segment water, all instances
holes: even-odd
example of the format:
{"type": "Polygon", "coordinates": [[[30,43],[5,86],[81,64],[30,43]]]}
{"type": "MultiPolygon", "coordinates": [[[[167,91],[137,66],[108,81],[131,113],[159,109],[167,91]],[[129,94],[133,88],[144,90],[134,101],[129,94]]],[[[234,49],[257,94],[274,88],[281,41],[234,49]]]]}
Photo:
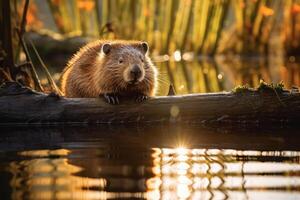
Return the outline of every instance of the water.
{"type": "Polygon", "coordinates": [[[300,148],[298,131],[293,129],[276,127],[267,130],[226,127],[221,129],[217,128],[186,125],[178,125],[158,126],[125,126],[113,127],[109,126],[87,127],[47,127],[41,128],[7,127],[0,128],[0,199],[118,199],[122,198],[133,199],[276,199],[300,199],[300,148]]]}
{"type": "Polygon", "coordinates": [[[168,62],[155,62],[160,59],[154,58],[155,64],[158,68],[160,73],[159,78],[159,82],[158,95],[166,95],[168,92],[169,84],[173,84],[177,94],[199,93],[208,92],[231,91],[236,85],[244,85],[246,84],[252,87],[257,87],[261,79],[269,83],[278,83],[282,81],[287,89],[288,88],[300,85],[300,67],[299,58],[292,57],[288,58],[272,57],[234,57],[218,56],[214,58],[206,57],[202,57],[198,59],[189,58],[188,54],[180,56],[186,58],[176,62],[176,56],[168,62]]]}
{"type": "MultiPolygon", "coordinates": [[[[207,127],[187,125],[128,126],[70,127],[50,127],[36,128],[12,127],[0,128],[0,193],[1,199],[119,199],[228,199],[300,199],[300,136],[297,129],[276,127],[258,129],[223,127],[207,127]]],[[[207,58],[202,58],[198,60],[190,60],[188,54],[172,56],[168,62],[161,62],[165,57],[153,59],[160,72],[159,81],[158,95],[167,95],[170,83],[174,85],[177,94],[208,92],[229,91],[237,85],[245,84],[256,87],[261,79],[275,83],[283,81],[286,87],[290,88],[294,85],[300,86],[300,65],[296,58],[233,58],[219,57],[215,59],[207,58]]],[[[47,63],[56,81],[60,77],[60,73],[68,58],[61,55],[58,59],[54,57],[45,57],[47,63]]]]}
{"type": "MultiPolygon", "coordinates": [[[[173,84],[177,94],[199,93],[208,92],[231,91],[235,86],[247,84],[252,87],[258,86],[261,79],[269,83],[278,83],[282,81],[287,89],[289,88],[300,85],[300,58],[290,57],[291,58],[273,57],[242,57],[236,56],[234,57],[218,56],[214,58],[208,57],[202,57],[196,60],[191,54],[178,54],[181,56],[158,56],[152,58],[159,71],[159,77],[157,95],[168,95],[169,85],[173,84]],[[164,59],[170,59],[167,61],[164,59]]],[[[53,55],[53,57],[45,57],[47,64],[50,68],[55,80],[59,80],[60,74],[65,64],[71,55],[67,56],[60,55],[58,56],[53,55]]],[[[46,78],[41,82],[47,83],[46,78]]]]}

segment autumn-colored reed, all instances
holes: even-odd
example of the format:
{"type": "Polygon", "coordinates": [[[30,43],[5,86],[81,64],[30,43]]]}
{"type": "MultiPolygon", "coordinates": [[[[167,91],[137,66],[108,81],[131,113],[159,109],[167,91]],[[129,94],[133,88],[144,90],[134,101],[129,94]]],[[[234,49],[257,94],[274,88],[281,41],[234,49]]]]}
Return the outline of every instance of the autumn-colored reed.
{"type": "MultiPolygon", "coordinates": [[[[185,51],[192,51],[199,54],[213,55],[217,53],[228,53],[252,55],[268,54],[273,34],[276,34],[283,38],[284,46],[289,54],[299,50],[300,42],[299,26],[300,22],[300,0],[294,0],[187,0],[183,1],[175,0],[146,0],[142,1],[136,0],[47,0],[48,4],[59,32],[65,34],[72,34],[100,38],[118,38],[144,40],[148,41],[155,53],[160,54],[165,54],[173,52],[176,50],[185,51]]],[[[40,4],[40,1],[36,1],[33,3],[40,4]]]]}

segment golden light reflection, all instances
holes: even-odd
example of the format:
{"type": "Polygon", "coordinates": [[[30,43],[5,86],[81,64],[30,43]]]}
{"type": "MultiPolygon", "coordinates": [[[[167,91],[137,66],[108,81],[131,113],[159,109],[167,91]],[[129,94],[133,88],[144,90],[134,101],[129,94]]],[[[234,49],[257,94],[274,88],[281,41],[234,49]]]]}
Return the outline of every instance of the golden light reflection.
{"type": "Polygon", "coordinates": [[[54,155],[57,156],[65,156],[69,154],[70,152],[69,150],[65,149],[57,149],[53,150],[32,150],[19,152],[19,155],[25,156],[36,157],[41,157],[54,155]]]}
{"type": "Polygon", "coordinates": [[[181,53],[179,50],[176,50],[173,55],[174,56],[174,60],[177,61],[181,61],[182,58],[181,53]]]}
{"type": "Polygon", "coordinates": [[[265,199],[268,195],[275,196],[276,191],[284,199],[300,197],[300,192],[296,189],[300,188],[300,152],[296,151],[245,151],[213,149],[187,149],[183,143],[176,148],[152,148],[150,162],[136,168],[131,168],[126,164],[126,173],[122,173],[122,166],[110,165],[110,167],[102,166],[100,162],[89,170],[95,170],[99,177],[91,177],[81,172],[88,171],[88,167],[74,164],[70,156],[72,152],[65,149],[23,151],[18,154],[27,157],[23,160],[10,162],[8,168],[12,175],[10,182],[13,199],[92,199],[131,198],[160,199],[224,199],[228,198],[235,199],[244,199],[258,195],[260,199],[265,199]],[[138,169],[145,170],[137,176],[133,172],[138,169]],[[279,156],[289,162],[277,162],[279,156]],[[289,189],[294,191],[289,193],[284,192],[289,189]],[[263,158],[266,160],[258,160],[263,158]]]}
{"type": "MultiPolygon", "coordinates": [[[[147,197],[150,199],[206,199],[214,198],[219,199],[225,199],[229,197],[242,199],[247,198],[247,195],[253,195],[252,191],[256,189],[262,189],[266,191],[266,195],[270,193],[268,189],[273,190],[274,188],[281,189],[293,187],[300,187],[300,177],[296,176],[292,178],[280,174],[294,171],[300,172],[300,163],[294,163],[257,162],[255,157],[259,155],[274,156],[278,155],[277,151],[245,151],[210,149],[189,149],[182,147],[177,148],[153,148],[153,164],[152,171],[155,176],[147,181],[147,197]],[[254,161],[237,161],[238,156],[254,157],[254,161]],[[259,174],[265,174],[263,177],[259,174]]],[[[281,152],[281,155],[290,156],[299,156],[299,152],[281,152]]]]}
{"type": "Polygon", "coordinates": [[[175,118],[179,115],[180,111],[180,110],[178,106],[172,106],[170,110],[170,113],[171,117],[175,118]]]}
{"type": "Polygon", "coordinates": [[[108,196],[105,192],[86,190],[89,188],[103,188],[107,185],[107,181],[102,178],[92,178],[76,176],[74,174],[83,170],[82,168],[75,165],[69,164],[68,159],[65,157],[71,152],[62,148],[57,150],[33,150],[20,152],[19,155],[26,156],[29,158],[19,162],[15,161],[10,163],[9,170],[13,176],[10,182],[10,184],[13,190],[12,199],[19,199],[25,198],[32,199],[98,199],[108,196]]]}
{"type": "MultiPolygon", "coordinates": [[[[159,56],[155,61],[158,61],[157,66],[161,76],[159,77],[160,81],[157,96],[165,95],[169,93],[170,82],[174,87],[176,94],[184,94],[208,92],[212,92],[229,91],[237,85],[243,85],[247,84],[251,87],[258,87],[260,78],[269,83],[276,83],[283,81],[285,87],[290,89],[293,86],[300,85],[300,64],[293,56],[285,61],[275,58],[271,62],[267,64],[261,61],[251,59],[231,58],[225,58],[221,56],[217,57],[216,59],[210,60],[202,58],[200,60],[196,59],[191,61],[185,61],[189,59],[183,52],[181,55],[181,61],[177,62],[174,62],[174,55],[173,53],[168,62],[161,62],[163,56],[159,56]]],[[[178,51],[176,54],[177,59],[180,59],[180,55],[178,51]]]]}

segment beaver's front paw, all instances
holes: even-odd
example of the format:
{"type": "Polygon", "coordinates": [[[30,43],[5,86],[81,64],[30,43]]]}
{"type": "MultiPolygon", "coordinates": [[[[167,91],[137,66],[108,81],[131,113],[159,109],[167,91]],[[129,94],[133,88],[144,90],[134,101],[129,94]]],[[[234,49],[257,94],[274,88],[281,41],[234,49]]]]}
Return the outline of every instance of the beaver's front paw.
{"type": "Polygon", "coordinates": [[[148,96],[143,94],[138,94],[136,98],[136,102],[140,103],[141,102],[142,102],[148,99],[148,96]]]}
{"type": "Polygon", "coordinates": [[[117,94],[113,93],[107,93],[103,95],[105,100],[106,100],[107,103],[112,104],[119,104],[119,99],[117,94]]]}

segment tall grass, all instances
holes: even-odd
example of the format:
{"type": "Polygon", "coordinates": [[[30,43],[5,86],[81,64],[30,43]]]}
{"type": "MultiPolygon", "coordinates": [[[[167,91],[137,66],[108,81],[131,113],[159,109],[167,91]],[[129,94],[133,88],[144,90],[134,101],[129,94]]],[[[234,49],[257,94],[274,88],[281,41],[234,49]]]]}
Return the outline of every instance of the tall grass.
{"type": "Polygon", "coordinates": [[[203,53],[212,54],[216,52],[217,46],[222,28],[225,21],[229,3],[229,0],[212,0],[208,1],[188,0],[184,1],[174,0],[147,0],[143,1],[135,0],[77,0],[66,1],[48,0],[49,6],[53,15],[58,28],[61,33],[71,33],[79,30],[81,35],[86,36],[95,36],[103,38],[121,38],[128,39],[147,40],[151,46],[154,46],[158,53],[168,53],[178,49],[182,51],[188,50],[203,53]],[[107,23],[111,23],[114,28],[114,33],[106,34],[102,34],[101,28],[107,23]],[[80,24],[76,23],[80,20],[80,24]]]}
{"type": "MultiPolygon", "coordinates": [[[[175,50],[190,51],[200,54],[213,55],[217,53],[258,54],[268,54],[270,39],[273,32],[278,30],[274,30],[275,25],[279,23],[283,27],[278,34],[283,34],[284,42],[288,52],[299,49],[300,34],[298,29],[300,22],[300,0],[68,0],[48,0],[48,3],[58,28],[61,33],[68,34],[73,33],[85,36],[99,37],[109,39],[118,38],[127,39],[146,40],[152,47],[156,53],[169,53],[175,50]]],[[[39,0],[34,2],[41,3],[39,0]]]]}
{"type": "Polygon", "coordinates": [[[298,0],[288,0],[285,2],[284,23],[285,24],[284,33],[285,47],[287,50],[287,54],[290,55],[296,55],[299,53],[300,49],[300,1],[298,0]]]}
{"type": "Polygon", "coordinates": [[[267,47],[270,37],[271,32],[275,22],[275,18],[276,14],[282,12],[281,7],[282,1],[259,0],[257,1],[238,0],[232,1],[235,17],[235,34],[233,38],[235,44],[234,47],[234,51],[237,53],[251,54],[252,53],[261,53],[266,54],[268,50],[267,47]]]}

